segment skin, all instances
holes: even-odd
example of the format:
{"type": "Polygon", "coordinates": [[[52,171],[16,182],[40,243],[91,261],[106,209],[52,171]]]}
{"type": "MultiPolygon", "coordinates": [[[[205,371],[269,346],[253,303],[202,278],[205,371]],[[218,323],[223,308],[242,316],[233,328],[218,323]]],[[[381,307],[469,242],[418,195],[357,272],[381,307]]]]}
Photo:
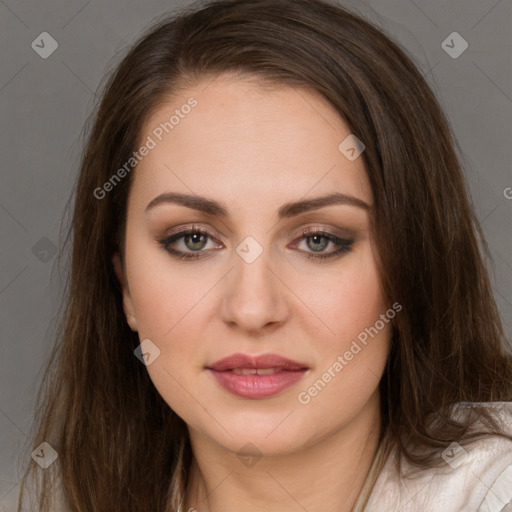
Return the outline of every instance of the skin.
{"type": "MultiPolygon", "coordinates": [[[[379,383],[389,351],[391,324],[387,324],[306,406],[298,402],[298,393],[308,390],[349,347],[354,339],[389,308],[383,297],[369,230],[369,211],[351,205],[332,205],[278,221],[277,209],[285,203],[340,192],[360,199],[372,207],[372,194],[362,157],[350,162],[337,147],[351,132],[327,100],[314,91],[261,83],[255,78],[225,75],[199,82],[166,100],[147,120],[140,141],[192,96],[199,104],[136,166],[128,202],[124,268],[116,253],[113,262],[123,289],[123,305],[130,326],[142,340],[149,338],[162,353],[146,368],[158,392],[188,426],[194,457],[187,507],[203,512],[295,511],[350,512],[372,461],[380,436],[379,383]],[[205,366],[236,352],[254,355],[273,352],[306,364],[310,368],[302,380],[277,395],[263,399],[241,399],[220,387],[205,366]],[[144,213],[150,201],[166,191],[206,196],[224,203],[230,215],[226,219],[167,202],[144,213]],[[340,237],[353,236],[351,250],[331,259],[313,259],[322,243],[300,236],[305,227],[324,229],[340,237]],[[181,237],[172,247],[191,253],[200,246],[201,258],[187,261],[173,258],[157,240],[193,223],[212,234],[202,244],[181,237]],[[235,250],[246,236],[254,237],[264,252],[250,265],[235,250]],[[249,466],[237,454],[249,442],[243,453],[262,456],[249,466]]],[[[339,247],[331,242],[319,252],[332,253],[339,247]]]]}

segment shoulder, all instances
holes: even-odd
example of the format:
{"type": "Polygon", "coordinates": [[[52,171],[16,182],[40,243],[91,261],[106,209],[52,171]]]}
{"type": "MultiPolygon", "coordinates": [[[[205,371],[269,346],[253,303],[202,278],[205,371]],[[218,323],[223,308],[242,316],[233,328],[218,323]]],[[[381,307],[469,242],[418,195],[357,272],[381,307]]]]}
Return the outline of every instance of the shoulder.
{"type": "MultiPolygon", "coordinates": [[[[375,512],[385,510],[444,512],[501,512],[505,505],[512,502],[512,440],[499,436],[488,436],[463,447],[454,442],[440,455],[444,460],[439,467],[413,471],[409,463],[403,462],[405,476],[397,474],[393,456],[390,456],[376,482],[365,512],[375,512]]],[[[489,409],[500,423],[504,431],[512,436],[512,402],[480,403],[489,409]]],[[[473,406],[473,404],[459,404],[460,408],[473,406]]]]}

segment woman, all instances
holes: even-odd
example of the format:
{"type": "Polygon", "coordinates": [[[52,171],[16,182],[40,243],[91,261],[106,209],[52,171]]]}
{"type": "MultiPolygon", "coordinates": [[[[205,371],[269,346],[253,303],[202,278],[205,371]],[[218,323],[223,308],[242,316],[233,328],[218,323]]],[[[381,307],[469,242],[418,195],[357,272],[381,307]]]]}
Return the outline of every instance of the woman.
{"type": "MultiPolygon", "coordinates": [[[[58,456],[45,470],[33,463],[25,476],[42,478],[34,510],[156,511],[299,510],[336,512],[389,510],[498,511],[512,498],[512,362],[480,250],[485,244],[469,202],[449,126],[435,98],[419,72],[401,50],[372,25],[341,8],[318,0],[246,0],[216,2],[157,23],[129,52],[107,84],[83,158],[75,196],[71,277],[63,328],[47,376],[50,384],[38,414],[40,426],[31,448],[44,459],[50,446],[58,456]]],[[[20,489],[20,509],[28,502],[20,489]]]]}

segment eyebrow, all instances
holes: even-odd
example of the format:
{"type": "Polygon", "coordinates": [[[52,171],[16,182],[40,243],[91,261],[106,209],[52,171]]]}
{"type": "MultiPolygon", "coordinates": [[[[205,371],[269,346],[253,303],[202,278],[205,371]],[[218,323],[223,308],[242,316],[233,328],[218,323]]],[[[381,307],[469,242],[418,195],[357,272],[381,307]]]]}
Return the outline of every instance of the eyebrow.
{"type": "MultiPolygon", "coordinates": [[[[285,203],[278,209],[278,218],[281,219],[289,218],[310,211],[333,205],[344,205],[356,207],[365,210],[370,210],[370,206],[362,200],[350,195],[339,193],[334,193],[301,201],[285,203]]],[[[186,207],[212,215],[224,218],[229,218],[228,210],[225,205],[215,200],[207,198],[202,196],[179,193],[164,193],[154,198],[145,208],[145,213],[159,205],[169,203],[181,205],[186,207]]]]}

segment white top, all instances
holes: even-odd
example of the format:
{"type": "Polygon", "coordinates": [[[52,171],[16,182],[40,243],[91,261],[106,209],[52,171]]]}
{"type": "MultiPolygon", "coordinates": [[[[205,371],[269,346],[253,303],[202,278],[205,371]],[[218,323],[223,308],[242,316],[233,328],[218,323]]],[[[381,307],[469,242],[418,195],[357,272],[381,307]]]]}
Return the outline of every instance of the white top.
{"type": "MultiPolygon", "coordinates": [[[[489,436],[473,443],[465,448],[453,443],[441,454],[446,463],[439,468],[417,470],[414,475],[407,478],[398,476],[391,454],[384,466],[376,482],[364,512],[512,512],[512,441],[499,436],[489,436]]],[[[506,432],[512,436],[512,402],[495,402],[484,404],[495,410],[498,416],[504,423],[506,432]]],[[[53,512],[67,512],[63,506],[61,500],[57,499],[53,512]]],[[[403,470],[411,469],[410,465],[404,461],[403,470]]],[[[472,404],[459,404],[460,407],[468,407],[472,404]]]]}
{"type": "MultiPolygon", "coordinates": [[[[419,470],[409,478],[399,477],[390,456],[377,480],[370,498],[364,512],[386,512],[390,511],[413,512],[512,512],[512,441],[499,436],[489,436],[468,445],[465,449],[453,442],[442,454],[445,464],[438,468],[419,470]]],[[[512,436],[512,402],[498,402],[485,404],[494,409],[506,426],[506,432],[512,436]]],[[[404,462],[404,471],[413,467],[404,462]]],[[[460,407],[470,407],[472,404],[460,404],[460,407]]]]}

